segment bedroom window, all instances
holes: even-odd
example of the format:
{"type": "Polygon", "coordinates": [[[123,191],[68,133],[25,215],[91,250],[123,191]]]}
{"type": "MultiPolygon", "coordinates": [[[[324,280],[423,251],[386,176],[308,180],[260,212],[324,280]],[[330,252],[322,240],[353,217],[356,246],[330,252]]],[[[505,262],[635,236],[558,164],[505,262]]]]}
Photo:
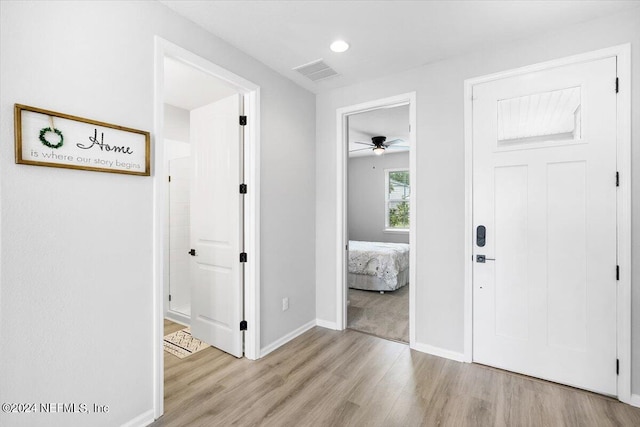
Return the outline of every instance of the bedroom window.
{"type": "Polygon", "coordinates": [[[385,231],[402,231],[409,232],[410,186],[409,169],[387,169],[385,172],[385,231]]]}

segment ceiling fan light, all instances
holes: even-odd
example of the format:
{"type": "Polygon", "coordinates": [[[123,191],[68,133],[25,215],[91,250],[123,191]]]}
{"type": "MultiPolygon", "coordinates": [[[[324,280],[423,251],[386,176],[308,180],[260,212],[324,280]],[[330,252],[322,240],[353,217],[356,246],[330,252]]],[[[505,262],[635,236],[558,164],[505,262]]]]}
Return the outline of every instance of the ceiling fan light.
{"type": "Polygon", "coordinates": [[[374,149],[373,147],[373,152],[377,155],[382,155],[384,153],[385,149],[384,147],[375,147],[374,149]]]}

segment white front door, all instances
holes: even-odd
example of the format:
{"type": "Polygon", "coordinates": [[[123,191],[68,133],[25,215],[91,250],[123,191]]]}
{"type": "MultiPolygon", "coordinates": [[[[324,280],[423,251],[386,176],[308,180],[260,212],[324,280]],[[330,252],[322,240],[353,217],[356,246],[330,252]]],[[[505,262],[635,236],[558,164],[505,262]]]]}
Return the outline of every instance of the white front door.
{"type": "Polygon", "coordinates": [[[191,256],[191,307],[191,325],[192,335],[236,357],[242,357],[243,345],[240,323],[242,319],[243,289],[241,264],[239,259],[242,239],[241,202],[239,191],[241,169],[240,158],[242,140],[239,122],[240,108],[240,94],[227,98],[191,111],[192,190],[191,195],[191,248],[195,250],[195,256],[191,256]]]}
{"type": "Polygon", "coordinates": [[[616,57],[610,57],[487,82],[473,86],[473,212],[474,234],[473,303],[473,361],[610,395],[616,395],[616,94],[616,57]]]}

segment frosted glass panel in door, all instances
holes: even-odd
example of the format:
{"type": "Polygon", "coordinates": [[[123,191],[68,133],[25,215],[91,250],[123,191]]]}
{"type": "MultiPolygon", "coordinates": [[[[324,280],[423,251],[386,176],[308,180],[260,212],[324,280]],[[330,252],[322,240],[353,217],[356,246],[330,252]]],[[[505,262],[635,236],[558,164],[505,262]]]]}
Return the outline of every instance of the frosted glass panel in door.
{"type": "Polygon", "coordinates": [[[536,142],[578,140],[581,136],[581,87],[576,87],[563,89],[499,100],[497,102],[498,123],[497,132],[499,145],[509,145],[526,142],[536,142]]]}

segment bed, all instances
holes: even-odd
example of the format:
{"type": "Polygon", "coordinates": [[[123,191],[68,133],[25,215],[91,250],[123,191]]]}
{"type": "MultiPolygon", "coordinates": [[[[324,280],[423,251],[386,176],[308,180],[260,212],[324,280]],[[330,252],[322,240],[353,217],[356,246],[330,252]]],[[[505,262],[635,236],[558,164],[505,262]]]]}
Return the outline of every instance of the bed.
{"type": "Polygon", "coordinates": [[[373,290],[383,292],[396,290],[408,284],[409,276],[409,244],[399,243],[369,242],[349,240],[348,270],[348,284],[349,288],[365,290],[373,290]]]}

